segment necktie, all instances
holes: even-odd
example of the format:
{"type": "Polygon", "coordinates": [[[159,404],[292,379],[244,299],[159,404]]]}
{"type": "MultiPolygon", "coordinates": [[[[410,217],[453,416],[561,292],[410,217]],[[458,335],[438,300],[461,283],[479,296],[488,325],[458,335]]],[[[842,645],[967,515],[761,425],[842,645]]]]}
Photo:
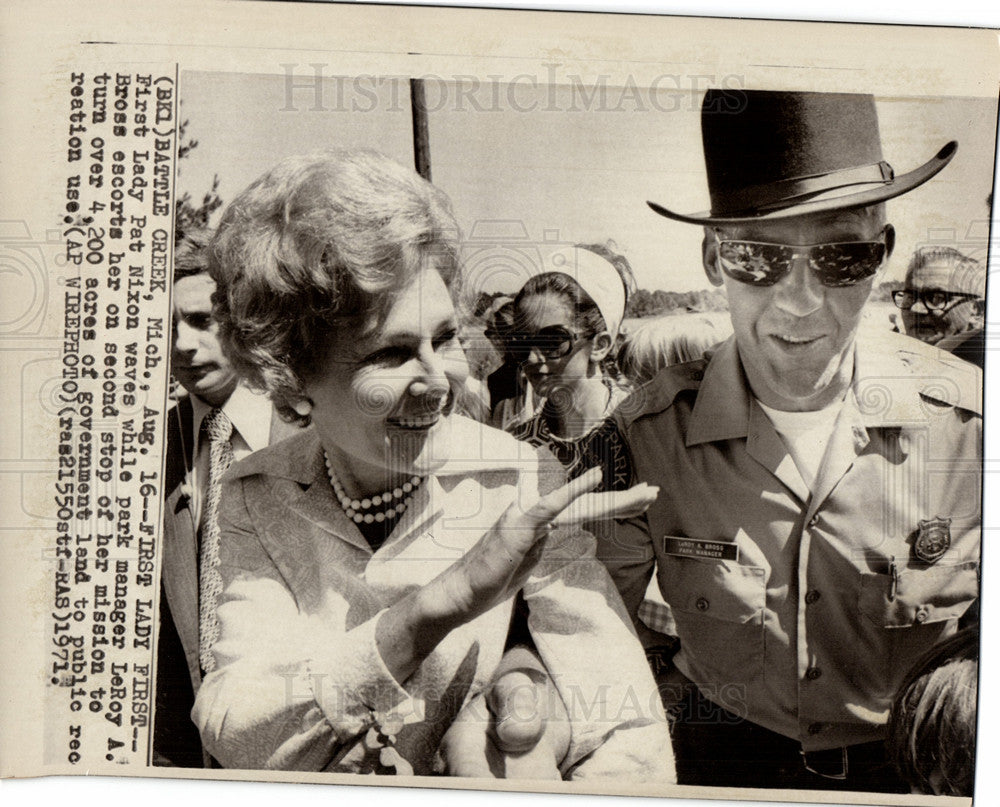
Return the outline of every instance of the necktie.
{"type": "Polygon", "coordinates": [[[209,440],[210,460],[207,492],[201,526],[199,614],[200,618],[199,632],[200,638],[199,646],[201,667],[206,674],[216,668],[212,647],[219,638],[219,626],[216,614],[217,601],[222,589],[222,581],[219,569],[219,555],[220,533],[218,514],[222,477],[233,462],[233,453],[230,439],[233,429],[233,424],[221,409],[215,408],[205,417],[202,427],[209,440]]]}

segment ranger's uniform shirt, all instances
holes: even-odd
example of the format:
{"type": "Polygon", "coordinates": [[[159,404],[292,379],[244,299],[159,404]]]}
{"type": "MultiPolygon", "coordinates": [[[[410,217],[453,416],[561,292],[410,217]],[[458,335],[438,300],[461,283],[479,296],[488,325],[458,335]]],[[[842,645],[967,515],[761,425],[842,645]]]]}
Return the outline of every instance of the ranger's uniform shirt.
{"type": "Polygon", "coordinates": [[[980,370],[908,337],[890,333],[857,343],[854,380],[835,423],[811,492],[780,437],[749,389],[734,340],[723,343],[710,359],[668,368],[620,408],[637,480],[660,486],[660,494],[643,519],[623,524],[600,550],[634,618],[654,566],[681,648],[674,662],[711,700],[753,722],[800,741],[807,752],[881,739],[895,689],[921,653],[956,631],[958,620],[977,597],[980,542],[982,388],[980,370]]]}

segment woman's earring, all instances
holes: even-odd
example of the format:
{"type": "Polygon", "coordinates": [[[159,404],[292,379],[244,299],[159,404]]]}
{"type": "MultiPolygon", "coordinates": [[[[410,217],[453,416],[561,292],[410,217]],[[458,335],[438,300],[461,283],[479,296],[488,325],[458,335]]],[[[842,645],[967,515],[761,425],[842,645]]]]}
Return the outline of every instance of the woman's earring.
{"type": "Polygon", "coordinates": [[[311,413],[313,406],[313,404],[311,400],[307,398],[300,398],[291,404],[292,409],[301,417],[308,417],[311,413]]]}

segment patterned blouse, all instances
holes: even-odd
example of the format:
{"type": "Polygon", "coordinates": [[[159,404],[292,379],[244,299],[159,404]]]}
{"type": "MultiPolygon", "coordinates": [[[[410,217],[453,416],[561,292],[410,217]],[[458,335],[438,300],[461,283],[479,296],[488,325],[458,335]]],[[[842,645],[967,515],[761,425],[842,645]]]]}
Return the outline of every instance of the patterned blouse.
{"type": "MultiPolygon", "coordinates": [[[[587,434],[572,438],[563,438],[553,434],[549,425],[549,406],[544,406],[530,419],[510,428],[510,433],[516,438],[535,446],[548,448],[566,469],[568,481],[578,477],[597,464],[603,469],[603,482],[596,492],[627,489],[631,485],[632,465],[630,453],[614,416],[610,414],[587,434]]],[[[608,410],[612,412],[626,396],[626,392],[617,387],[612,392],[608,410]]]]}

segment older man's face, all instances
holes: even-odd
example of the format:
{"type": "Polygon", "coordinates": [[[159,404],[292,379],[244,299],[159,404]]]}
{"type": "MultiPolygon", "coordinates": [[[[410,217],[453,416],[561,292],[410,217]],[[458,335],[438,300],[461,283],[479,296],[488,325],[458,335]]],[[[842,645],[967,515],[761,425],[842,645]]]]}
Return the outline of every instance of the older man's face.
{"type": "MultiPolygon", "coordinates": [[[[705,241],[705,269],[713,283],[725,283],[737,346],[753,392],[764,404],[786,411],[817,410],[839,398],[851,382],[853,370],[853,349],[862,309],[872,289],[873,277],[853,285],[833,287],[823,286],[805,258],[795,258],[789,273],[772,286],[755,286],[736,280],[722,272],[718,263],[716,242],[710,230],[705,241]]],[[[885,223],[882,208],[865,211],[845,211],[727,227],[719,234],[725,239],[799,245],[878,240],[885,223]]]]}
{"type": "Polygon", "coordinates": [[[981,326],[981,297],[974,299],[955,295],[974,294],[975,278],[970,278],[968,268],[946,258],[930,260],[919,268],[908,272],[904,286],[905,290],[913,292],[916,298],[912,307],[902,310],[901,315],[906,333],[933,345],[945,337],[981,326]],[[940,307],[927,305],[928,300],[936,302],[936,292],[945,292],[944,299],[940,307]]]}

